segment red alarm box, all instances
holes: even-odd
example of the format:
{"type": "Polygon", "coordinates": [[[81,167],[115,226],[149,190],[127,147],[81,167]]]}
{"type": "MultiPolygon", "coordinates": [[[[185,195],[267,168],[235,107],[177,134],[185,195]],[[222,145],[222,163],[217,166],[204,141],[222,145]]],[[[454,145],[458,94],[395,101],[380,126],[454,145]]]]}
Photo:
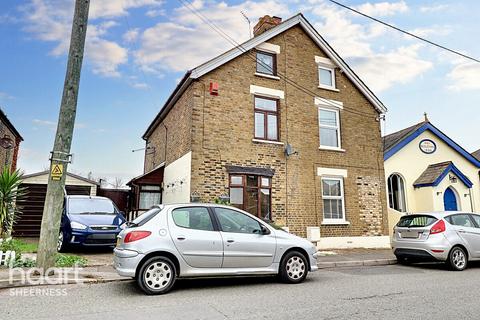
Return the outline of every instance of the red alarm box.
{"type": "Polygon", "coordinates": [[[210,86],[209,91],[211,95],[213,95],[217,96],[218,94],[218,92],[219,86],[217,82],[210,82],[210,86]]]}

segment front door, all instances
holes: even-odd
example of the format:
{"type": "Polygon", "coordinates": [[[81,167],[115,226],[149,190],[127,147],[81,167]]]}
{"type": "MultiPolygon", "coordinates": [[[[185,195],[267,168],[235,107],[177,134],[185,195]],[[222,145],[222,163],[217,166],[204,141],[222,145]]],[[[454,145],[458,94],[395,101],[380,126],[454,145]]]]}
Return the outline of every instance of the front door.
{"type": "Polygon", "coordinates": [[[247,215],[236,210],[224,208],[215,208],[215,213],[219,223],[224,244],[224,256],[222,268],[248,268],[269,267],[273,262],[276,249],[276,238],[273,233],[267,234],[262,233],[261,224],[255,219],[247,215]]]}
{"type": "Polygon", "coordinates": [[[445,191],[444,196],[444,205],[445,211],[458,211],[458,207],[457,200],[455,193],[451,188],[447,188],[445,191]]]}
{"type": "Polygon", "coordinates": [[[184,207],[175,209],[169,214],[168,223],[172,239],[176,247],[188,265],[199,268],[221,268],[223,257],[223,242],[219,231],[216,231],[213,224],[211,215],[208,209],[204,207],[184,207]]]}

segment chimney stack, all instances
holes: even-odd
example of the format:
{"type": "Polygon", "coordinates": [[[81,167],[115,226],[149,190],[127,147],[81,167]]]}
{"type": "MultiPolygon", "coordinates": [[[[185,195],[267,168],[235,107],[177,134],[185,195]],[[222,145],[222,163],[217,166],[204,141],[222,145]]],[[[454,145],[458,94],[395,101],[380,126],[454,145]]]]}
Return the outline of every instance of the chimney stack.
{"type": "Polygon", "coordinates": [[[258,23],[254,26],[253,30],[254,36],[257,36],[274,27],[278,25],[282,22],[282,18],[274,16],[272,17],[268,15],[264,15],[266,16],[259,18],[259,19],[258,23]]]}

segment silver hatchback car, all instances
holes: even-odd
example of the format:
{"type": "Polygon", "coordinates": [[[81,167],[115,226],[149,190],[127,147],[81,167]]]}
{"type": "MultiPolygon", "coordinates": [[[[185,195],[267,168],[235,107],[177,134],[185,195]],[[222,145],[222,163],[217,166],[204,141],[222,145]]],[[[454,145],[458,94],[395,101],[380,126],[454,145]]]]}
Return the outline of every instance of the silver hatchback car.
{"type": "Polygon", "coordinates": [[[400,263],[404,263],[422,261],[441,261],[445,262],[454,270],[460,271],[466,269],[468,261],[476,260],[480,260],[480,215],[476,214],[459,212],[441,212],[439,213],[432,213],[412,214],[403,216],[394,228],[394,234],[392,242],[392,247],[395,255],[400,263]]]}
{"type": "Polygon", "coordinates": [[[250,214],[232,207],[213,204],[180,204],[176,205],[163,205],[153,208],[128,224],[118,237],[117,245],[114,251],[114,267],[120,275],[135,278],[140,288],[147,294],[162,294],[171,290],[177,278],[225,276],[266,275],[277,274],[285,283],[301,283],[306,277],[308,272],[318,270],[316,258],[316,247],[309,241],[273,227],[250,214]]]}

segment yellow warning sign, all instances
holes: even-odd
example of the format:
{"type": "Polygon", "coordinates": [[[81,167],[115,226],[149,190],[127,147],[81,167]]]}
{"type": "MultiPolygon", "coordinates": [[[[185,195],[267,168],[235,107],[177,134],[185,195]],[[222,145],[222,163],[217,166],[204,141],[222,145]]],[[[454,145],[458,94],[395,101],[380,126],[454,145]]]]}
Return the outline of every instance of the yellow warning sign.
{"type": "Polygon", "coordinates": [[[54,164],[52,167],[51,172],[51,176],[52,180],[60,180],[62,176],[63,172],[63,164],[54,164]]]}

